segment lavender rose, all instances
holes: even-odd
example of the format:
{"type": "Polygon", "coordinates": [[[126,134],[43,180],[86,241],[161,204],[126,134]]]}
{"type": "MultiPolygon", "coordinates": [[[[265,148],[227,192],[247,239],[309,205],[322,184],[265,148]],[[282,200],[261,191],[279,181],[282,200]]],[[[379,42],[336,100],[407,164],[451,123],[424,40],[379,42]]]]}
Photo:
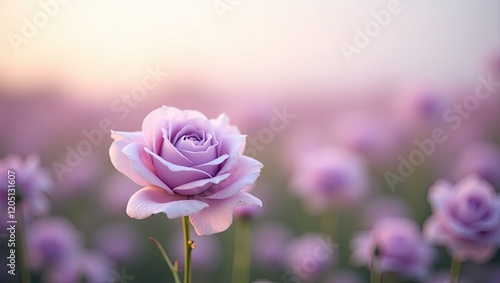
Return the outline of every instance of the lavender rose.
{"type": "Polygon", "coordinates": [[[2,183],[0,199],[2,205],[7,203],[8,193],[12,192],[8,187],[8,176],[15,177],[16,199],[18,206],[21,205],[26,218],[30,219],[31,217],[48,213],[51,207],[50,202],[46,194],[54,187],[54,183],[47,169],[41,166],[41,160],[38,154],[32,154],[23,159],[20,155],[11,154],[0,160],[0,185],[2,183]]]}
{"type": "Polygon", "coordinates": [[[364,265],[370,268],[374,268],[380,272],[395,272],[401,275],[412,278],[423,279],[427,276],[432,258],[433,253],[431,247],[425,243],[420,234],[420,230],[416,223],[410,219],[398,217],[388,217],[376,223],[371,231],[362,232],[355,236],[351,242],[351,246],[353,250],[352,260],[359,265],[364,265]]]}
{"type": "Polygon", "coordinates": [[[246,136],[241,134],[238,128],[229,124],[228,118],[224,113],[216,119],[209,120],[201,112],[190,110],[182,111],[176,108],[164,106],[153,111],[144,119],[141,132],[122,132],[112,131],[113,143],[110,148],[111,160],[116,169],[143,187],[130,198],[127,207],[127,214],[133,218],[142,219],[161,212],[165,213],[170,219],[189,215],[191,223],[198,235],[208,235],[226,230],[232,222],[233,208],[240,205],[262,205],[260,200],[242,190],[254,183],[260,173],[262,164],[256,160],[243,155],[246,136]]]}
{"type": "Polygon", "coordinates": [[[496,195],[493,187],[487,182],[475,175],[470,175],[459,182],[454,186],[449,182],[442,180],[435,183],[430,189],[428,199],[432,207],[433,215],[424,223],[424,235],[431,242],[446,246],[452,255],[461,261],[470,260],[477,262],[484,262],[491,259],[496,249],[500,244],[500,197],[496,195]]]}
{"type": "Polygon", "coordinates": [[[336,206],[346,208],[354,204],[358,203],[367,195],[370,183],[366,160],[358,154],[346,148],[329,146],[313,150],[304,154],[297,164],[291,183],[291,190],[298,196],[304,199],[308,208],[312,212],[325,212],[329,207],[336,206]]]}

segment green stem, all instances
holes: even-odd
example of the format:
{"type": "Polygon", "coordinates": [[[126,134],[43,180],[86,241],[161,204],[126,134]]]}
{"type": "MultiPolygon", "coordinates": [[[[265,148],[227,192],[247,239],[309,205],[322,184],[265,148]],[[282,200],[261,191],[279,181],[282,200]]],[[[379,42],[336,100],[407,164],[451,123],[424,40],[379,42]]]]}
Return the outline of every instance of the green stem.
{"type": "Polygon", "coordinates": [[[336,239],[338,235],[336,235],[337,229],[337,215],[334,211],[330,210],[327,210],[321,217],[321,231],[325,234],[330,236],[336,240],[338,239],[336,239]]]}
{"type": "Polygon", "coordinates": [[[377,272],[375,269],[375,264],[376,258],[377,257],[373,256],[372,261],[370,267],[370,283],[381,283],[382,281],[382,274],[377,272]]]}
{"type": "Polygon", "coordinates": [[[454,257],[452,257],[452,259],[450,271],[450,283],[458,283],[459,281],[460,274],[461,270],[461,265],[462,265],[461,261],[454,257]]]}
{"type": "Polygon", "coordinates": [[[236,220],[235,227],[234,250],[233,266],[232,275],[232,283],[246,283],[250,282],[249,279],[251,260],[251,226],[250,219],[244,218],[236,220]]]}
{"type": "Polygon", "coordinates": [[[390,283],[395,283],[399,282],[399,280],[398,275],[394,272],[387,272],[382,274],[381,275],[381,282],[390,283]]]}
{"type": "Polygon", "coordinates": [[[184,272],[184,283],[191,283],[191,252],[194,247],[194,243],[190,238],[189,234],[190,230],[189,222],[189,218],[188,216],[184,216],[182,217],[183,227],[184,237],[185,247],[185,251],[184,272]]]}
{"type": "Polygon", "coordinates": [[[24,283],[29,283],[31,282],[29,266],[28,266],[26,246],[25,233],[25,220],[23,212],[23,207],[20,203],[17,208],[18,220],[19,226],[18,224],[19,229],[17,234],[18,238],[16,242],[18,247],[18,255],[20,255],[20,259],[21,267],[20,265],[21,277],[21,281],[24,283]]]}
{"type": "Polygon", "coordinates": [[[167,254],[162,246],[159,242],[159,241],[155,239],[156,238],[150,236],[150,237],[147,238],[152,241],[158,248],[165,260],[167,264],[168,265],[174,279],[175,283],[181,283],[181,282],[178,275],[177,269],[172,263],[167,254]]]}

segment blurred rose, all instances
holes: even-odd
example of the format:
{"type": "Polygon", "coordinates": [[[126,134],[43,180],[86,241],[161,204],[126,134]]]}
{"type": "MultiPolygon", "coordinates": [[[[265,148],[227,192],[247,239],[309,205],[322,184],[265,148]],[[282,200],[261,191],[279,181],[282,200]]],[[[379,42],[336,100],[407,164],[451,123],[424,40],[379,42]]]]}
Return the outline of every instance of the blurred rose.
{"type": "Polygon", "coordinates": [[[321,234],[310,233],[301,236],[289,243],[284,252],[284,257],[289,270],[284,274],[282,279],[286,282],[295,280],[299,280],[299,282],[313,282],[337,261],[336,245],[332,243],[330,238],[321,234]]]}
{"type": "Polygon", "coordinates": [[[443,121],[443,114],[450,103],[442,91],[429,86],[412,86],[401,92],[396,94],[394,108],[395,120],[404,128],[416,131],[425,129],[429,127],[435,127],[436,124],[443,121]]]}
{"type": "Polygon", "coordinates": [[[80,253],[83,243],[82,236],[69,221],[61,217],[54,217],[50,218],[43,218],[32,223],[28,226],[26,231],[27,239],[27,246],[28,256],[31,267],[37,269],[62,264],[66,261],[76,256],[80,253]]]}
{"type": "Polygon", "coordinates": [[[272,222],[263,224],[256,227],[253,238],[253,257],[257,265],[262,266],[260,267],[271,269],[280,268],[284,266],[285,257],[284,256],[283,251],[292,238],[291,231],[281,223],[277,222],[272,222]]]}
{"type": "MultiPolygon", "coordinates": [[[[55,186],[47,170],[41,167],[40,166],[40,159],[38,155],[33,154],[29,155],[24,161],[21,156],[14,155],[10,155],[0,160],[0,184],[8,184],[8,171],[14,171],[15,181],[16,197],[17,205],[23,205],[23,210],[28,214],[28,218],[32,214],[38,215],[39,214],[47,213],[50,207],[50,203],[45,193],[46,193],[55,186]]],[[[7,186],[2,185],[2,189],[6,192],[2,194],[2,198],[7,196],[7,186]]],[[[7,203],[3,199],[1,203],[7,203]]]]}
{"type": "Polygon", "coordinates": [[[293,191],[300,197],[305,199],[310,209],[317,212],[321,212],[333,205],[348,206],[360,201],[368,192],[369,180],[366,163],[363,157],[345,148],[333,147],[321,148],[305,154],[297,166],[293,176],[291,186],[293,191]]]}
{"type": "Polygon", "coordinates": [[[144,187],[132,196],[127,207],[127,213],[130,217],[142,219],[161,212],[172,218],[189,215],[192,224],[199,235],[208,235],[226,230],[232,222],[233,208],[239,205],[262,205],[260,200],[242,190],[255,182],[260,173],[262,163],[241,154],[245,148],[245,136],[240,134],[238,128],[229,124],[228,117],[223,114],[216,119],[208,120],[201,112],[189,110],[182,111],[176,108],[163,106],[147,115],[143,122],[142,132],[112,132],[113,143],[110,149],[111,160],[116,169],[144,187]]]}
{"type": "Polygon", "coordinates": [[[430,189],[428,197],[433,213],[424,224],[424,236],[433,243],[446,246],[452,255],[462,261],[469,260],[480,262],[488,261],[494,254],[496,247],[500,246],[500,197],[495,194],[495,190],[489,183],[474,175],[470,175],[454,185],[449,182],[442,180],[435,183],[430,189]]]}
{"type": "Polygon", "coordinates": [[[407,277],[421,279],[425,277],[429,269],[432,258],[432,249],[422,239],[418,225],[411,220],[404,218],[395,217],[391,218],[386,218],[378,222],[371,231],[363,232],[354,237],[351,242],[351,247],[353,250],[352,259],[354,263],[376,269],[380,272],[395,272],[407,277]]]}
{"type": "Polygon", "coordinates": [[[81,254],[67,261],[62,264],[48,270],[44,282],[51,283],[78,283],[83,282],[92,283],[113,282],[120,279],[121,271],[113,269],[114,265],[104,254],[96,251],[89,251],[81,254]]]}

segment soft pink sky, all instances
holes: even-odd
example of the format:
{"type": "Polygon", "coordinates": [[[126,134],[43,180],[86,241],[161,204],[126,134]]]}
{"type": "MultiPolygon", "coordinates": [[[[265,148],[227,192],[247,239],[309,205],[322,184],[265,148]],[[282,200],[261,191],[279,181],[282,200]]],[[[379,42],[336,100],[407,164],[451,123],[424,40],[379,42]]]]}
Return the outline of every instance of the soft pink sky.
{"type": "Polygon", "coordinates": [[[354,54],[349,63],[339,47],[343,42],[353,44],[357,26],[362,29],[373,19],[372,11],[377,12],[388,7],[393,0],[356,1],[241,0],[221,1],[191,0],[180,1],[158,0],[133,1],[129,0],[88,1],[69,0],[64,4],[51,0],[40,0],[41,3],[56,3],[46,23],[37,26],[33,36],[15,47],[11,43],[13,35],[23,36],[24,18],[33,23],[33,17],[45,11],[38,1],[0,1],[0,83],[12,86],[24,86],[53,80],[68,87],[89,90],[81,92],[101,93],[105,90],[137,81],[144,76],[146,67],[159,65],[163,71],[169,71],[173,78],[200,78],[211,83],[239,86],[256,85],[290,86],[290,84],[323,86],[367,84],[390,80],[401,82],[416,80],[434,80],[440,83],[472,79],[482,72],[486,61],[492,52],[500,50],[500,0],[469,1],[463,0],[421,1],[399,0],[399,14],[393,14],[390,21],[359,54],[354,54]],[[237,3],[224,13],[224,20],[219,16],[213,3],[237,3]]]}

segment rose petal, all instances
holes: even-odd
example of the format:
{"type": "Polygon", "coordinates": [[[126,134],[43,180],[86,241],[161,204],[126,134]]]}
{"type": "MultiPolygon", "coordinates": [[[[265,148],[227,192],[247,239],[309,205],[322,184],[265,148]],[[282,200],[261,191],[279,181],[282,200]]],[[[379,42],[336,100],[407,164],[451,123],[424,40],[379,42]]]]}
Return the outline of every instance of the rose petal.
{"type": "Polygon", "coordinates": [[[172,127],[172,134],[170,135],[172,143],[175,144],[180,138],[184,136],[193,134],[199,137],[200,140],[204,139],[206,134],[211,134],[209,135],[214,136],[215,134],[213,126],[209,121],[203,118],[192,118],[181,122],[175,123],[171,121],[170,124],[172,127]]]}
{"type": "Polygon", "coordinates": [[[109,149],[110,159],[114,167],[120,172],[128,177],[133,181],[139,185],[144,186],[148,185],[151,183],[145,179],[132,169],[130,164],[130,160],[127,155],[123,153],[123,149],[130,144],[135,143],[140,143],[144,140],[141,132],[125,132],[111,131],[111,136],[114,140],[109,149]]]}
{"type": "Polygon", "coordinates": [[[183,112],[177,108],[173,107],[162,106],[148,114],[143,121],[142,127],[142,131],[147,147],[152,149],[154,148],[153,143],[155,137],[158,137],[158,133],[156,131],[161,129],[157,129],[157,124],[162,120],[170,120],[179,113],[183,112]]]}
{"type": "Polygon", "coordinates": [[[230,125],[228,116],[226,114],[222,113],[216,118],[218,119],[212,119],[210,120],[217,132],[217,137],[221,137],[229,135],[241,135],[239,128],[235,126],[230,125]]]}
{"type": "Polygon", "coordinates": [[[196,169],[188,167],[177,165],[169,162],[165,160],[145,147],[146,152],[153,157],[153,161],[154,167],[156,171],[157,176],[166,184],[173,189],[181,185],[195,181],[200,180],[211,178],[212,176],[203,171],[196,169]]]}
{"type": "Polygon", "coordinates": [[[184,127],[188,125],[192,125],[201,130],[205,130],[207,132],[214,134],[212,124],[209,125],[206,116],[199,112],[194,110],[184,110],[174,116],[169,122],[169,135],[173,144],[176,142],[179,137],[178,134],[184,127]]]}
{"type": "Polygon", "coordinates": [[[426,240],[431,243],[438,244],[442,244],[446,243],[449,239],[449,236],[441,222],[441,218],[437,215],[433,215],[426,220],[423,226],[423,235],[426,240]]]}
{"type": "Polygon", "coordinates": [[[246,135],[230,135],[228,136],[224,136],[221,141],[219,147],[219,155],[228,154],[229,156],[228,160],[224,164],[219,173],[224,173],[230,170],[238,160],[241,155],[241,150],[245,143],[246,135]]]}
{"type": "Polygon", "coordinates": [[[157,187],[151,186],[149,187],[144,187],[133,195],[129,200],[126,211],[130,217],[138,219],[143,219],[158,213],[164,213],[171,219],[196,213],[209,206],[207,204],[201,201],[190,199],[189,200],[185,197],[170,194],[157,187]]]}
{"type": "Polygon", "coordinates": [[[364,231],[362,232],[358,232],[353,238],[350,242],[350,245],[353,252],[351,256],[351,260],[355,265],[360,266],[365,265],[370,266],[374,252],[374,241],[372,236],[370,232],[364,231]]]}
{"type": "Polygon", "coordinates": [[[221,199],[230,197],[235,195],[246,187],[254,183],[260,174],[261,170],[263,166],[260,162],[254,159],[247,156],[241,156],[237,161],[233,168],[229,171],[231,175],[225,180],[220,183],[220,184],[212,186],[212,187],[201,195],[209,199],[221,199]]]}
{"type": "Polygon", "coordinates": [[[125,164],[131,168],[128,170],[126,175],[138,184],[143,186],[154,185],[162,188],[171,193],[173,193],[170,188],[155,175],[153,165],[145,150],[146,149],[143,144],[137,143],[132,143],[125,146],[122,150],[122,152],[128,160],[118,160],[116,161],[124,164],[119,165],[125,167],[124,163],[125,164]],[[130,173],[131,170],[134,174],[130,173]]]}
{"type": "Polygon", "coordinates": [[[196,165],[178,151],[168,139],[168,134],[166,130],[162,129],[164,141],[163,142],[161,148],[160,156],[165,160],[178,165],[190,167],[194,165],[196,165]]]}
{"type": "Polygon", "coordinates": [[[193,168],[198,169],[204,171],[209,174],[209,175],[214,176],[219,172],[220,164],[221,164],[230,157],[226,154],[221,156],[217,158],[206,163],[194,166],[193,167],[193,168]]]}
{"type": "Polygon", "coordinates": [[[217,158],[217,149],[216,145],[215,145],[208,147],[205,151],[193,152],[195,151],[190,151],[183,149],[179,149],[180,152],[187,158],[195,164],[198,165],[206,163],[217,158]]]}
{"type": "Polygon", "coordinates": [[[245,192],[240,192],[240,193],[229,198],[221,200],[202,200],[209,204],[209,207],[205,208],[197,213],[190,215],[191,222],[195,230],[198,235],[209,235],[226,230],[232,223],[233,213],[234,207],[242,205],[255,205],[262,206],[262,202],[257,198],[245,192]]]}
{"type": "Polygon", "coordinates": [[[177,132],[175,136],[172,140],[172,143],[179,149],[184,149],[190,151],[196,151],[199,143],[204,141],[206,132],[202,129],[199,128],[192,124],[187,124],[182,127],[179,132],[177,132]],[[188,137],[194,138],[197,140],[187,139],[188,137]]]}
{"type": "Polygon", "coordinates": [[[193,195],[198,194],[208,189],[209,187],[219,183],[229,177],[231,175],[227,173],[226,174],[220,175],[217,176],[209,179],[205,179],[192,182],[181,185],[175,188],[174,191],[175,193],[183,195],[193,195]]]}
{"type": "MultiPolygon", "coordinates": [[[[490,184],[480,179],[474,175],[470,175],[455,185],[455,194],[456,196],[455,201],[457,205],[457,212],[461,220],[468,223],[474,220],[486,221],[489,219],[481,219],[485,216],[496,217],[495,213],[489,213],[495,210],[495,198],[496,200],[495,189],[490,184]],[[476,207],[471,206],[471,201],[476,200],[478,206],[476,207]]],[[[494,226],[498,220],[494,219],[494,226]]]]}
{"type": "Polygon", "coordinates": [[[167,120],[159,120],[156,125],[153,133],[154,137],[151,138],[153,142],[152,143],[152,151],[156,153],[160,153],[161,152],[164,141],[169,141],[168,129],[169,127],[169,121],[167,120]]]}
{"type": "Polygon", "coordinates": [[[446,212],[449,200],[453,197],[453,191],[452,193],[453,184],[445,180],[439,180],[431,186],[430,190],[429,188],[428,200],[431,205],[433,211],[436,212],[444,213],[446,212]]]}

